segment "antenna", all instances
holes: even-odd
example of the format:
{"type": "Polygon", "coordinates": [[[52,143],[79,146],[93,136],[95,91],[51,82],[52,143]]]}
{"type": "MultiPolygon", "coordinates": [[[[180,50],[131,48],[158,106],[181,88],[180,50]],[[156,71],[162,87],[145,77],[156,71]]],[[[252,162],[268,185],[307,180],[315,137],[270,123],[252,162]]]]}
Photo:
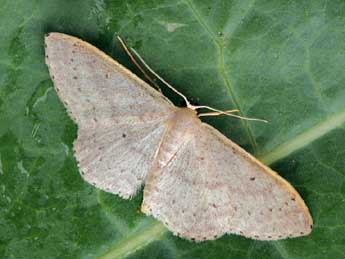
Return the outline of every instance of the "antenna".
{"type": "MultiPolygon", "coordinates": [[[[261,119],[244,117],[239,115],[231,114],[234,112],[239,112],[239,110],[237,109],[230,110],[224,111],[219,110],[212,107],[203,105],[197,106],[192,105],[188,100],[187,97],[180,92],[171,85],[156,73],[144,60],[138,53],[135,49],[131,48],[130,49],[145,67],[155,76],[170,89],[183,98],[186,103],[188,109],[189,108],[195,110],[204,108],[212,111],[214,112],[203,113],[198,115],[198,117],[208,116],[212,116],[225,115],[238,118],[241,119],[253,121],[258,121],[267,123],[268,121],[261,119]]],[[[144,69],[139,65],[126,46],[122,39],[118,36],[117,37],[126,52],[130,58],[133,62],[149,81],[155,85],[159,90],[161,92],[160,88],[159,87],[150,76],[148,76],[144,69]]]]}
{"type": "Polygon", "coordinates": [[[146,79],[148,79],[156,88],[159,92],[162,92],[159,86],[145,71],[137,62],[128,49],[126,45],[120,36],[117,36],[117,38],[121,44],[126,53],[130,58],[131,60],[138,69],[142,72],[146,79]]]}
{"type": "Polygon", "coordinates": [[[187,107],[195,110],[193,105],[191,105],[187,98],[180,92],[167,82],[156,73],[143,59],[132,47],[131,50],[137,57],[145,66],[150,72],[158,78],[158,79],[172,90],[183,98],[187,105],[187,107]]]}

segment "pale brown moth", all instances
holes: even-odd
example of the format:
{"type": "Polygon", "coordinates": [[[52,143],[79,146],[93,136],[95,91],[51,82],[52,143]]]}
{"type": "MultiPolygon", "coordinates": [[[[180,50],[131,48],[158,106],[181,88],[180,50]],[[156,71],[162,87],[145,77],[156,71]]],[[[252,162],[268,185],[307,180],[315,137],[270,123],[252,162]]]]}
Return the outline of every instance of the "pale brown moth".
{"type": "Polygon", "coordinates": [[[144,183],[144,195],[141,210],[163,222],[167,228],[175,234],[188,239],[200,241],[214,239],[226,233],[232,233],[259,240],[274,240],[301,236],[309,234],[312,228],[312,219],[307,207],[297,191],[285,180],[214,128],[202,122],[198,117],[195,106],[188,104],[186,108],[176,107],[164,96],[114,60],[95,47],[77,38],[59,33],[50,33],[45,37],[46,51],[46,63],[58,94],[71,116],[78,125],[78,136],[74,144],[75,154],[82,177],[88,182],[105,191],[113,193],[127,199],[135,195],[144,183]]]}

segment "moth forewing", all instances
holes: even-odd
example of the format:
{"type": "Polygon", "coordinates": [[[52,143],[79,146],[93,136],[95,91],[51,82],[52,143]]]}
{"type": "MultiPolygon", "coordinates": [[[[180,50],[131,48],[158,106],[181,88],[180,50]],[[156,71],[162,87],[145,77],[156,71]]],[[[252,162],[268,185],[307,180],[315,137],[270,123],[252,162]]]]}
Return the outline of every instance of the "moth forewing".
{"type": "Polygon", "coordinates": [[[103,190],[117,194],[124,198],[128,198],[136,194],[137,189],[141,186],[153,162],[153,158],[166,126],[166,121],[176,109],[170,101],[121,65],[93,46],[74,37],[59,33],[50,33],[45,37],[46,49],[46,62],[57,93],[74,120],[78,125],[78,137],[74,143],[75,155],[83,178],[90,183],[103,190]]]}
{"type": "Polygon", "coordinates": [[[190,239],[199,241],[214,239],[227,233],[233,233],[260,240],[273,240],[310,234],[312,219],[306,206],[300,196],[290,184],[272,170],[264,165],[252,156],[212,127],[200,121],[195,114],[184,112],[179,122],[175,122],[178,127],[172,127],[167,137],[177,135],[181,132],[186,134],[185,142],[177,147],[171,160],[167,162],[164,148],[178,142],[180,140],[166,139],[162,146],[163,152],[159,158],[161,167],[157,168],[148,175],[147,181],[150,187],[144,190],[144,197],[142,209],[146,214],[152,215],[160,220],[177,235],[190,239]],[[191,118],[185,118],[186,114],[191,118]]]}

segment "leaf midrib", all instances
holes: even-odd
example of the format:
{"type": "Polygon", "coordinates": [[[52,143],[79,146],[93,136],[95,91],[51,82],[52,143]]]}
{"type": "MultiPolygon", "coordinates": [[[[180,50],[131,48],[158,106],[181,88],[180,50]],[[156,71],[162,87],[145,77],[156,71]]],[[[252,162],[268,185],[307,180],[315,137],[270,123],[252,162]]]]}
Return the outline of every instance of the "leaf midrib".
{"type": "Polygon", "coordinates": [[[341,126],[345,121],[345,111],[340,111],[342,112],[335,113],[329,116],[323,121],[319,123],[313,127],[305,131],[300,134],[276,147],[272,150],[261,156],[259,159],[266,164],[271,164],[287,156],[295,151],[300,149],[336,128],[341,126]]]}
{"type": "Polygon", "coordinates": [[[157,221],[144,228],[139,232],[135,232],[126,237],[121,240],[114,246],[109,249],[102,255],[98,258],[100,259],[123,258],[144,247],[152,242],[157,240],[162,237],[167,231],[164,225],[157,221]]]}

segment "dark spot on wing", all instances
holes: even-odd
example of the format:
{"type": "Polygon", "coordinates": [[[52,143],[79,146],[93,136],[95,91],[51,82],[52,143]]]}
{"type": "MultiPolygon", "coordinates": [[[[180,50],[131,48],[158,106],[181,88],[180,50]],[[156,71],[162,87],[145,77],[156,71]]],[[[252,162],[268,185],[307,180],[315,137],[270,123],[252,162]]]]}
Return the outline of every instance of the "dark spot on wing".
{"type": "Polygon", "coordinates": [[[255,177],[251,177],[250,180],[253,181],[255,180],[255,177]]]}
{"type": "Polygon", "coordinates": [[[77,79],[77,76],[74,76],[73,79],[77,79]]]}
{"type": "Polygon", "coordinates": [[[124,133],[122,135],[123,138],[126,138],[127,135],[124,133]]]}

